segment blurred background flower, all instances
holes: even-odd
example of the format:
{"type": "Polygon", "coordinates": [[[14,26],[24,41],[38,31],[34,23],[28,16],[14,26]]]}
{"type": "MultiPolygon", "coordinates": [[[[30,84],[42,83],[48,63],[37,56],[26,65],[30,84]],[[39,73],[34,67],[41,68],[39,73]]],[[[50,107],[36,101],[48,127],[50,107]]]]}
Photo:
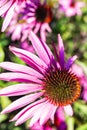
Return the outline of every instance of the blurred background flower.
{"type": "Polygon", "coordinates": [[[0,0],[0,16],[5,17],[2,28],[2,32],[3,31],[6,29],[10,22],[14,13],[14,9],[16,8],[17,4],[20,4],[24,2],[25,1],[27,0],[8,0],[10,1],[6,0],[2,0],[1,2],[0,0]]]}

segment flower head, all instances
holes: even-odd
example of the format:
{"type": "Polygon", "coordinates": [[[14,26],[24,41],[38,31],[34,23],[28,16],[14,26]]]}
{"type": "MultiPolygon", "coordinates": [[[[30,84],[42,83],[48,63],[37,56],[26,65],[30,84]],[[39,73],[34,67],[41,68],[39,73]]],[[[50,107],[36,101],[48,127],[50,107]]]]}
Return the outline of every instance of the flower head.
{"type": "Polygon", "coordinates": [[[26,32],[29,32],[29,28],[28,27],[29,25],[26,18],[24,18],[25,14],[24,11],[25,3],[21,3],[23,4],[18,4],[15,9],[14,14],[14,16],[13,16],[7,29],[6,32],[8,36],[11,35],[11,37],[12,41],[17,40],[23,41],[28,38],[28,33],[26,32]],[[25,29],[28,28],[27,30],[25,29]]]}
{"type": "Polygon", "coordinates": [[[63,12],[64,10],[65,15],[69,17],[73,16],[77,14],[77,15],[81,15],[82,14],[81,9],[84,5],[84,2],[81,2],[73,0],[59,0],[60,8],[63,12]]]}
{"type": "Polygon", "coordinates": [[[49,26],[50,21],[51,23],[52,17],[52,12],[51,7],[47,4],[45,0],[44,0],[42,4],[40,1],[41,0],[34,0],[36,1],[31,0],[27,2],[26,1],[24,11],[25,15],[24,18],[25,16],[28,21],[29,25],[30,28],[34,30],[35,34],[36,33],[40,30],[40,34],[42,39],[45,41],[46,39],[46,31],[51,32],[51,28],[49,26]]]}
{"type": "Polygon", "coordinates": [[[0,16],[4,16],[5,18],[3,23],[2,30],[3,31],[6,29],[10,22],[14,13],[14,9],[16,8],[17,4],[19,4],[27,0],[1,0],[0,3],[0,16]]]}
{"type": "Polygon", "coordinates": [[[72,115],[73,113],[70,103],[71,104],[78,99],[77,98],[81,95],[80,94],[81,89],[78,77],[70,70],[71,66],[75,60],[76,60],[77,56],[74,56],[70,58],[67,62],[65,62],[64,53],[64,48],[62,40],[59,34],[58,37],[58,54],[56,50],[56,61],[54,56],[49,48],[46,44],[46,43],[38,39],[38,37],[32,32],[30,32],[30,39],[35,50],[38,55],[39,56],[37,56],[32,53],[25,50],[14,47],[10,47],[10,50],[17,56],[27,63],[30,67],[9,62],[4,62],[0,63],[0,67],[13,72],[8,72],[2,73],[0,74],[0,78],[1,80],[10,81],[14,81],[21,82],[21,83],[10,86],[1,90],[0,92],[0,96],[9,96],[26,95],[13,102],[12,104],[2,111],[2,113],[6,113],[11,112],[19,108],[26,106],[26,107],[17,114],[12,120],[12,121],[16,121],[16,125],[22,124],[24,122],[28,119],[31,118],[30,126],[31,126],[38,121],[39,121],[40,125],[43,125],[49,119],[55,120],[54,119],[54,115],[58,108],[59,107],[63,107],[67,114],[72,115]]]}

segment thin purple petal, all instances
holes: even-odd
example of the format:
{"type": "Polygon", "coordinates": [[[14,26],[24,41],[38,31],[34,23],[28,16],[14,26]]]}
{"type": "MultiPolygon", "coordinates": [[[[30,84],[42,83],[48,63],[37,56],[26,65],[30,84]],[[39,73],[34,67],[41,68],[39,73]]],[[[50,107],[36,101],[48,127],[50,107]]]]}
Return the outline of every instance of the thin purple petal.
{"type": "Polygon", "coordinates": [[[69,69],[75,61],[77,58],[76,54],[75,56],[72,57],[68,59],[67,63],[66,64],[66,69],[69,69]]]}
{"type": "Polygon", "coordinates": [[[64,68],[64,47],[62,39],[60,35],[58,35],[58,44],[59,56],[59,61],[61,68],[64,68]]]}

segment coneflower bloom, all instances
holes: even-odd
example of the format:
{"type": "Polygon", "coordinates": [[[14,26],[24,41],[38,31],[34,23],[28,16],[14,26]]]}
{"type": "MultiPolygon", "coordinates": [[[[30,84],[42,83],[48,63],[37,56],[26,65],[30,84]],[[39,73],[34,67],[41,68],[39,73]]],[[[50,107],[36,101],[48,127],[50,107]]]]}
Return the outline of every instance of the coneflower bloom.
{"type": "Polygon", "coordinates": [[[77,56],[72,56],[74,57],[69,58],[67,62],[65,62],[64,53],[64,48],[62,40],[59,34],[58,37],[58,54],[56,50],[55,49],[56,54],[56,58],[55,60],[54,56],[49,48],[46,43],[38,39],[38,37],[32,32],[30,32],[30,39],[33,46],[38,56],[37,56],[32,53],[25,50],[10,46],[10,50],[17,56],[27,63],[30,67],[23,65],[18,64],[16,63],[8,62],[4,62],[0,63],[0,67],[7,70],[13,72],[5,72],[0,74],[0,80],[9,81],[15,81],[20,82],[20,83],[9,86],[8,87],[1,90],[0,91],[0,96],[15,96],[22,95],[24,96],[15,101],[1,112],[3,114],[10,112],[11,112],[22,107],[27,106],[17,114],[12,120],[12,121],[16,121],[15,125],[19,125],[21,124],[30,118],[31,118],[30,126],[31,126],[38,121],[39,121],[40,125],[43,125],[49,119],[54,120],[54,115],[56,111],[59,107],[63,108],[67,114],[72,115],[73,111],[71,105],[74,101],[76,101],[80,94],[81,89],[78,77],[70,70],[71,66],[75,60],[76,60],[77,56]]]}
{"type": "Polygon", "coordinates": [[[31,0],[27,2],[26,3],[24,12],[25,16],[24,17],[28,20],[29,26],[30,28],[34,30],[34,33],[36,33],[40,31],[40,35],[42,39],[42,40],[46,41],[46,35],[47,31],[50,32],[51,32],[51,27],[50,29],[49,23],[51,22],[52,18],[52,10],[50,6],[46,3],[46,0],[45,0],[42,2],[39,1],[41,0],[37,0],[33,1],[35,0],[31,0]]]}
{"type": "Polygon", "coordinates": [[[6,29],[9,24],[14,13],[14,10],[18,3],[19,4],[27,0],[1,0],[0,3],[0,16],[4,16],[5,18],[3,23],[2,30],[3,31],[6,29]]]}
{"type": "Polygon", "coordinates": [[[77,1],[73,0],[59,0],[60,9],[63,11],[64,11],[65,15],[69,17],[73,16],[77,14],[77,15],[81,15],[82,13],[81,9],[84,5],[84,2],[77,1]]]}
{"type": "Polygon", "coordinates": [[[25,3],[24,3],[17,5],[15,9],[14,14],[11,21],[10,22],[10,23],[6,31],[6,33],[9,37],[10,34],[11,36],[12,41],[19,40],[23,41],[28,38],[28,35],[29,29],[28,27],[27,32],[26,32],[26,28],[30,25],[27,23],[27,19],[23,17],[25,16],[23,15],[25,15],[23,10],[25,10],[23,8],[25,7],[25,3]],[[25,35],[25,33],[26,34],[26,38],[25,35]]]}

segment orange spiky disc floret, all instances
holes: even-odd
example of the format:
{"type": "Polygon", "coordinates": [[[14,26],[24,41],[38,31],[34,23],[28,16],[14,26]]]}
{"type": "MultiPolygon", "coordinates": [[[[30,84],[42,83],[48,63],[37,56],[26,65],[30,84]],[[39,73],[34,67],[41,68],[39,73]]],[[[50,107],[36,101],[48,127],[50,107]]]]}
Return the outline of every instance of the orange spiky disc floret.
{"type": "Polygon", "coordinates": [[[46,98],[53,104],[59,106],[65,106],[71,104],[80,96],[81,88],[78,77],[73,73],[67,70],[58,70],[54,71],[53,72],[51,71],[49,72],[45,75],[43,83],[44,83],[44,89],[46,98]]]}

